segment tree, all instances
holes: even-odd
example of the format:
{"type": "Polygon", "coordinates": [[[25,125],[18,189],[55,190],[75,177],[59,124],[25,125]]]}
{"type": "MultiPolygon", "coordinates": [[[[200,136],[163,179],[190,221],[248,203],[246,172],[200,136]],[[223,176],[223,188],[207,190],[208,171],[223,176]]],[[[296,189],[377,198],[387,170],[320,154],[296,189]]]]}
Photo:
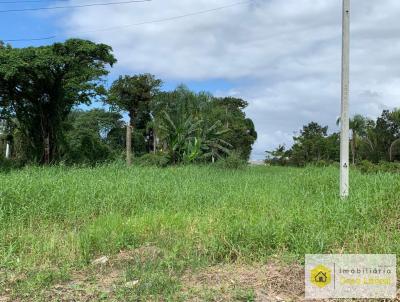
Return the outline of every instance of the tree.
{"type": "Polygon", "coordinates": [[[47,164],[57,159],[59,155],[60,145],[63,139],[62,125],[74,106],[84,103],[89,104],[93,98],[101,98],[106,92],[100,80],[104,76],[108,74],[107,67],[113,65],[116,61],[109,46],[78,39],[71,39],[64,42],[46,46],[15,49],[9,46],[0,48],[0,98],[2,102],[2,107],[6,108],[15,115],[19,123],[21,131],[29,143],[29,156],[31,160],[35,160],[47,164]]]}
{"type": "Polygon", "coordinates": [[[400,109],[396,109],[392,111],[384,110],[381,116],[377,120],[375,130],[378,136],[378,146],[380,155],[379,158],[386,160],[391,160],[395,159],[390,156],[394,157],[393,149],[396,144],[396,140],[400,138],[400,109]]]}
{"type": "MultiPolygon", "coordinates": [[[[360,160],[367,160],[376,163],[383,161],[395,161],[400,159],[400,154],[395,151],[400,145],[400,109],[395,109],[391,111],[385,109],[379,118],[375,121],[358,114],[350,119],[350,128],[352,132],[350,144],[351,144],[352,158],[353,164],[360,160]]],[[[283,152],[289,159],[289,163],[293,163],[299,165],[303,165],[307,163],[320,160],[339,161],[340,145],[340,133],[327,134],[327,127],[322,127],[313,122],[303,127],[298,137],[294,137],[295,144],[287,151],[279,147],[274,153],[269,152],[275,159],[279,158],[276,154],[283,152]]],[[[340,119],[338,119],[336,124],[340,124],[340,119]]]]}
{"type": "MultiPolygon", "coordinates": [[[[365,136],[368,119],[359,114],[356,114],[351,118],[349,123],[349,127],[351,130],[351,140],[350,140],[352,159],[352,163],[354,164],[356,163],[356,159],[357,151],[361,142],[361,136],[365,136]]],[[[340,117],[337,121],[337,125],[341,124],[340,123],[340,117]]]]}
{"type": "Polygon", "coordinates": [[[276,150],[266,151],[266,158],[265,162],[267,163],[274,164],[278,164],[282,166],[284,166],[286,165],[289,154],[289,153],[288,149],[287,151],[285,145],[280,145],[275,149],[276,150]]]}
{"type": "Polygon", "coordinates": [[[168,152],[169,158],[172,163],[179,163],[185,160],[188,161],[192,161],[198,157],[200,150],[197,139],[196,134],[199,128],[201,121],[194,121],[191,116],[181,116],[175,120],[164,110],[164,117],[160,123],[159,126],[161,137],[164,142],[168,152]]]}
{"type": "Polygon", "coordinates": [[[293,138],[295,143],[292,149],[292,156],[296,156],[299,162],[310,162],[315,160],[318,161],[322,159],[326,159],[325,137],[327,137],[327,133],[328,127],[323,127],[315,122],[311,122],[307,125],[303,126],[299,136],[293,138]]]}
{"type": "Polygon", "coordinates": [[[227,154],[232,145],[224,139],[224,135],[230,131],[214,114],[217,108],[215,105],[215,99],[211,94],[205,93],[195,93],[180,85],[175,91],[161,93],[152,101],[152,115],[154,118],[154,124],[162,144],[162,149],[167,151],[170,159],[173,163],[184,162],[192,162],[198,160],[205,160],[213,162],[217,159],[227,154]]]}
{"type": "Polygon", "coordinates": [[[237,151],[242,159],[247,161],[249,158],[252,150],[252,146],[257,138],[257,133],[253,121],[246,117],[244,110],[248,105],[248,103],[240,98],[227,97],[225,98],[213,98],[210,109],[210,112],[206,115],[215,120],[220,120],[228,131],[223,134],[221,138],[232,145],[232,149],[237,151]]]}
{"type": "Polygon", "coordinates": [[[151,121],[150,108],[150,102],[155,95],[159,92],[159,89],[162,84],[162,81],[149,74],[139,74],[141,75],[129,76],[120,76],[112,85],[109,91],[107,102],[109,104],[115,109],[128,112],[130,120],[129,124],[132,128],[134,133],[134,138],[138,135],[145,139],[146,134],[146,130],[150,130],[147,141],[151,144],[153,140],[151,130],[147,128],[147,124],[151,121]]]}
{"type": "Polygon", "coordinates": [[[228,129],[223,127],[222,122],[218,120],[210,127],[207,124],[202,130],[200,146],[203,153],[203,157],[207,159],[207,158],[211,158],[212,163],[214,163],[216,158],[217,159],[221,158],[223,154],[224,155],[229,154],[232,147],[232,145],[220,137],[231,131],[228,129]]]}
{"type": "Polygon", "coordinates": [[[63,159],[68,163],[95,163],[110,159],[117,155],[122,150],[124,141],[123,124],[122,117],[119,113],[113,112],[107,112],[102,109],[95,109],[88,111],[83,111],[79,110],[71,112],[65,125],[65,149],[63,153],[63,159]]]}

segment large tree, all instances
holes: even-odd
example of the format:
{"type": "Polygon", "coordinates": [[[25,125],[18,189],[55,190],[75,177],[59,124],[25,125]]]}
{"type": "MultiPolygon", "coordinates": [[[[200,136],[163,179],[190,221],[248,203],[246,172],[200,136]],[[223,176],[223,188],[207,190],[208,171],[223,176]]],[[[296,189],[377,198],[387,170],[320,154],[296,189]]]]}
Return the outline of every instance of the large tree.
{"type": "Polygon", "coordinates": [[[113,65],[116,61],[109,46],[78,39],[71,39],[61,43],[57,43],[48,46],[19,48],[13,48],[9,46],[0,46],[0,94],[1,106],[12,112],[18,120],[21,130],[29,143],[29,151],[30,159],[46,163],[56,160],[59,155],[59,150],[62,139],[62,125],[73,107],[79,104],[89,104],[93,98],[98,98],[105,94],[105,90],[100,79],[108,73],[107,67],[113,65]]]}
{"type": "MultiPolygon", "coordinates": [[[[150,102],[159,89],[162,84],[161,80],[150,74],[139,74],[141,75],[127,76],[120,76],[112,85],[109,91],[107,102],[109,104],[115,109],[128,112],[130,120],[130,126],[132,127],[134,134],[134,138],[140,135],[144,138],[146,136],[147,124],[151,121],[150,110],[150,102]]],[[[152,137],[153,135],[151,129],[150,130],[148,142],[152,142],[152,137]]]]}

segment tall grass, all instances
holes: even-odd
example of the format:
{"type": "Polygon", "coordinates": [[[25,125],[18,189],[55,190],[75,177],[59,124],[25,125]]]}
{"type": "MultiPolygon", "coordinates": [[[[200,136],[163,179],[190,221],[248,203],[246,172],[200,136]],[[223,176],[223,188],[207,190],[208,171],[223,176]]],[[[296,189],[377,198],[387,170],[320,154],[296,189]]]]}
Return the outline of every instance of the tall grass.
{"type": "Polygon", "coordinates": [[[305,168],[257,167],[234,171],[208,167],[172,167],[163,169],[142,167],[127,168],[117,164],[93,168],[35,167],[0,175],[0,268],[12,271],[49,268],[67,268],[85,266],[89,261],[100,255],[116,253],[122,249],[136,248],[145,245],[153,245],[168,251],[171,263],[186,266],[198,261],[210,264],[229,261],[262,261],[273,255],[302,259],[305,253],[400,253],[400,176],[392,174],[364,175],[354,170],[351,176],[351,197],[345,201],[338,199],[338,170],[334,168],[305,168]]]}

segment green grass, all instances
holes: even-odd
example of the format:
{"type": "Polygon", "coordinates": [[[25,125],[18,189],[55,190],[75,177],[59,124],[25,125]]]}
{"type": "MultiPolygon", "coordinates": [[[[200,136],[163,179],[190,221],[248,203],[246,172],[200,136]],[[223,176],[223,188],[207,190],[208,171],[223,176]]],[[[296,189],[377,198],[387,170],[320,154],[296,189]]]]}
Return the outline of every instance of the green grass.
{"type": "MultiPolygon", "coordinates": [[[[117,164],[93,168],[29,168],[0,175],[0,289],[13,275],[24,274],[25,278],[19,282],[14,282],[12,290],[15,295],[37,292],[50,285],[67,280],[71,271],[85,269],[90,261],[99,256],[116,254],[121,250],[135,249],[145,245],[154,246],[164,251],[163,258],[127,271],[127,279],[136,275],[149,281],[136,289],[136,296],[170,296],[180,288],[177,277],[187,268],[234,261],[261,262],[274,255],[287,259],[302,260],[305,253],[394,253],[400,256],[400,176],[393,174],[364,175],[354,170],[351,176],[351,197],[345,201],[338,199],[338,170],[334,168],[306,168],[254,167],[236,171],[224,170],[211,167],[173,167],[164,169],[140,167],[126,168],[117,164]]],[[[120,289],[119,294],[128,302],[127,293],[120,289]]]]}

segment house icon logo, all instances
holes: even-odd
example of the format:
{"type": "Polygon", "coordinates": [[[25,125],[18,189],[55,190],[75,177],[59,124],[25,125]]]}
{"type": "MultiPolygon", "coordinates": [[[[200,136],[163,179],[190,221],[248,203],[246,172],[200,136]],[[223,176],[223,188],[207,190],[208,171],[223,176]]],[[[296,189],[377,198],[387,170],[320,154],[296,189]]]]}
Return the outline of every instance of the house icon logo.
{"type": "Polygon", "coordinates": [[[311,283],[320,288],[323,288],[331,283],[332,278],[330,269],[322,265],[318,265],[318,266],[311,270],[311,283]]]}

